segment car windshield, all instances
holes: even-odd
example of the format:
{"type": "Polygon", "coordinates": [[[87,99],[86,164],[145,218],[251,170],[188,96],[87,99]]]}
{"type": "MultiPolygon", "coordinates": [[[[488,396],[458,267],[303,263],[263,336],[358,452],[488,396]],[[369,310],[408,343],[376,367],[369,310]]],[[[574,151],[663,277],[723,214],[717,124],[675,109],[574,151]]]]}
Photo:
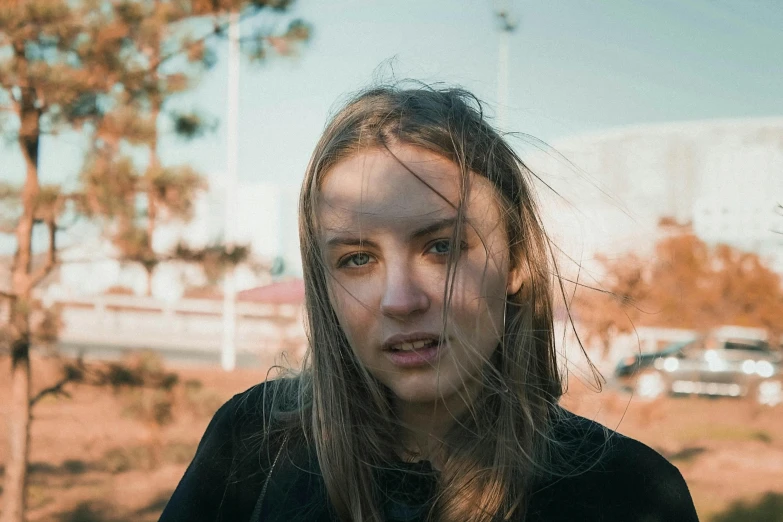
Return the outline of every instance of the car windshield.
{"type": "Polygon", "coordinates": [[[726,341],[723,347],[727,350],[735,350],[752,351],[765,352],[769,350],[767,343],[762,341],[735,341],[726,341]]]}
{"type": "Polygon", "coordinates": [[[670,344],[658,351],[645,353],[644,355],[651,357],[659,356],[677,353],[693,341],[678,341],[670,344]]]}

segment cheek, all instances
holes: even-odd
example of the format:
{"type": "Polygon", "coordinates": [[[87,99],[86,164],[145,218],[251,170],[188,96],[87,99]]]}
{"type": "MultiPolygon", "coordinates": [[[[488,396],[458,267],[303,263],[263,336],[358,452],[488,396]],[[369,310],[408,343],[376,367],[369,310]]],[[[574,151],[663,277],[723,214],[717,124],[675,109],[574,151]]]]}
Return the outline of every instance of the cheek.
{"type": "Polygon", "coordinates": [[[491,261],[487,264],[482,259],[480,263],[469,263],[458,271],[451,302],[451,313],[458,327],[466,334],[473,339],[495,337],[499,337],[503,322],[506,296],[506,276],[501,263],[500,267],[491,261]]]}
{"type": "Polygon", "coordinates": [[[338,282],[333,282],[329,288],[329,299],[339,323],[350,345],[356,351],[360,347],[362,339],[366,337],[367,330],[374,310],[368,300],[367,292],[361,292],[361,288],[354,288],[343,286],[338,282]]]}
{"type": "Polygon", "coordinates": [[[349,320],[357,315],[367,314],[377,309],[378,303],[378,294],[377,290],[371,282],[365,281],[359,283],[349,280],[345,282],[335,278],[329,286],[329,298],[338,317],[349,320]]]}

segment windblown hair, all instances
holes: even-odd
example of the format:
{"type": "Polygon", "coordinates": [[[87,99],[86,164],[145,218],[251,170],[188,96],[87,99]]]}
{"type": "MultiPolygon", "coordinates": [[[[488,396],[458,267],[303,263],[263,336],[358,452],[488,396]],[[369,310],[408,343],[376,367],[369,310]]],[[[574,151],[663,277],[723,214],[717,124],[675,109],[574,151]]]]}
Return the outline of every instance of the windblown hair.
{"type": "MultiPolygon", "coordinates": [[[[461,220],[472,175],[486,177],[494,187],[509,244],[512,268],[522,269],[525,284],[506,302],[504,327],[497,349],[484,366],[482,390],[463,416],[457,419],[443,444],[446,455],[429,519],[443,521],[504,521],[523,512],[532,483],[551,467],[551,428],[561,411],[557,404],[563,389],[554,347],[552,280],[556,272],[548,238],[541,223],[532,188],[532,174],[498,132],[486,120],[480,100],[462,89],[419,86],[408,87],[375,87],[355,95],[329,122],[308,165],[300,200],[300,230],[306,301],[306,317],[310,346],[299,382],[299,428],[314,446],[331,503],[343,520],[381,521],[379,499],[374,487],[374,471],[388,465],[397,448],[399,430],[388,391],[357,360],[338,321],[329,296],[330,275],[321,247],[317,214],[319,191],[324,178],[337,163],[366,149],[406,145],[422,148],[454,162],[461,169],[460,201],[456,209],[461,220]]],[[[458,252],[452,253],[445,290],[447,310],[458,252]]]]}

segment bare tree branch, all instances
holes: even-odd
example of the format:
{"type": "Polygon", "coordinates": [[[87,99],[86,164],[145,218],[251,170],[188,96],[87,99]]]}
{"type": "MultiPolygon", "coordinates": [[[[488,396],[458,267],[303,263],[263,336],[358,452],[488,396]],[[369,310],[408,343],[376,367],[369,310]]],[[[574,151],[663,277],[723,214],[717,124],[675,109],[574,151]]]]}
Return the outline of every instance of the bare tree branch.
{"type": "Polygon", "coordinates": [[[30,406],[31,408],[39,401],[47,395],[60,395],[70,398],[72,397],[67,391],[63,390],[63,387],[75,379],[73,374],[67,373],[66,375],[53,385],[42,390],[30,399],[30,406]]]}
{"type": "MultiPolygon", "coordinates": [[[[230,24],[229,21],[216,21],[213,26],[212,30],[198,38],[190,41],[184,46],[168,54],[163,54],[156,60],[149,64],[145,71],[140,72],[143,74],[150,70],[156,70],[170,60],[183,55],[203,44],[216,37],[222,37],[226,34],[230,24]]],[[[246,19],[250,19],[258,15],[262,10],[262,8],[255,8],[246,10],[240,14],[240,23],[246,19]]],[[[240,40],[245,42],[246,37],[240,40]]]]}
{"type": "Polygon", "coordinates": [[[79,382],[83,381],[87,369],[84,363],[83,354],[80,352],[74,364],[65,364],[63,377],[54,384],[38,392],[35,396],[30,399],[30,408],[47,395],[62,395],[71,398],[70,394],[62,388],[70,382],[79,382]]]}

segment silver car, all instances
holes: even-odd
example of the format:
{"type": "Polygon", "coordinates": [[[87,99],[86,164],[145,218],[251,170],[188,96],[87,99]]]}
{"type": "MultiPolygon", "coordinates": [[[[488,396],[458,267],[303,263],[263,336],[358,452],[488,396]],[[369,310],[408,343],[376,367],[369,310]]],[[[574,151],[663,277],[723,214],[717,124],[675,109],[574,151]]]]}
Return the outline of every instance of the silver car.
{"type": "Polygon", "coordinates": [[[621,383],[633,390],[636,396],[647,399],[653,399],[666,394],[722,396],[729,397],[751,397],[761,404],[772,406],[783,403],[783,358],[779,349],[772,349],[765,340],[737,338],[720,338],[708,336],[684,344],[674,345],[654,354],[646,354],[635,361],[628,360],[617,366],[616,375],[621,383]]]}

